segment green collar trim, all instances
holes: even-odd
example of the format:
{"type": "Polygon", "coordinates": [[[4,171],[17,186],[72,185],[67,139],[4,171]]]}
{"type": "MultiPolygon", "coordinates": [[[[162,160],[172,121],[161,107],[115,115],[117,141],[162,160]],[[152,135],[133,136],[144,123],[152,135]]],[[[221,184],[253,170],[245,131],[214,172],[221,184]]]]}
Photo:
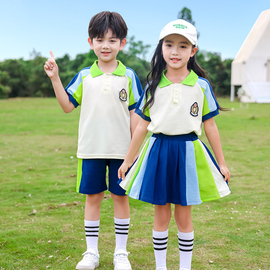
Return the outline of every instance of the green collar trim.
{"type": "MultiPolygon", "coordinates": [[[[189,86],[194,86],[198,78],[198,76],[192,69],[189,74],[181,83],[182,84],[189,86]]],[[[160,81],[159,83],[159,87],[162,88],[168,86],[173,83],[169,80],[167,78],[165,75],[167,71],[168,70],[164,70],[160,81]]]]}
{"type": "MultiPolygon", "coordinates": [[[[97,62],[98,64],[98,60],[96,60],[93,64],[90,69],[90,73],[93,78],[101,75],[105,73],[103,72],[99,69],[97,62]]],[[[124,76],[126,72],[126,68],[122,63],[121,61],[117,61],[118,65],[115,71],[112,72],[113,75],[120,76],[124,76]]]]}

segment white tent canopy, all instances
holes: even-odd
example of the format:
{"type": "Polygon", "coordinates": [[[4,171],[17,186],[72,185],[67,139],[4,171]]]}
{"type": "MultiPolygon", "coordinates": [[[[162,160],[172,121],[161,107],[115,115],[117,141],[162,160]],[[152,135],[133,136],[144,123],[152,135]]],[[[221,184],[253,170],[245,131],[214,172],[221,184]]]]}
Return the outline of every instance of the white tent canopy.
{"type": "Polygon", "coordinates": [[[262,12],[251,30],[239,51],[232,63],[231,78],[231,101],[234,101],[235,91],[235,86],[241,86],[240,101],[247,102],[270,103],[270,9],[269,9],[262,12]]]}

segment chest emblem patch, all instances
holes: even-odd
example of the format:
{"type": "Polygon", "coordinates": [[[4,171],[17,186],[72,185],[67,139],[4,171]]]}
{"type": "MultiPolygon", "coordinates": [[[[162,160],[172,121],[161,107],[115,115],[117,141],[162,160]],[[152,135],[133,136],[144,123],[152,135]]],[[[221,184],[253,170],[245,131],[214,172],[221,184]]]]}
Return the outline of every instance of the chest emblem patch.
{"type": "Polygon", "coordinates": [[[196,102],[194,102],[190,109],[190,114],[195,117],[199,116],[198,115],[199,110],[198,103],[196,102]]]}
{"type": "Polygon", "coordinates": [[[119,99],[123,101],[127,101],[127,93],[125,89],[122,89],[119,93],[119,99]]]}

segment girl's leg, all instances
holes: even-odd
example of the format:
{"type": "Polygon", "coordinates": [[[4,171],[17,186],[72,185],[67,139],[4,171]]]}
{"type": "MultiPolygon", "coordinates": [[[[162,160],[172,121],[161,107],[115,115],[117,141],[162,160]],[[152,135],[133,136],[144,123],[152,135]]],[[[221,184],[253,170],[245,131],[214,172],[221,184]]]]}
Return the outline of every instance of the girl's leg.
{"type": "Polygon", "coordinates": [[[156,269],[159,270],[163,270],[167,269],[166,266],[166,255],[167,251],[168,233],[168,227],[171,217],[171,204],[168,204],[164,205],[155,205],[155,216],[154,221],[153,236],[154,254],[155,252],[156,269]]]}
{"type": "Polygon", "coordinates": [[[98,239],[99,231],[100,215],[100,211],[101,203],[103,199],[104,195],[104,191],[100,193],[91,195],[86,195],[85,212],[85,231],[87,247],[87,250],[92,249],[94,249],[97,253],[98,249],[98,239]]]}
{"type": "Polygon", "coordinates": [[[180,270],[187,270],[191,269],[192,253],[193,247],[194,235],[192,223],[191,210],[191,206],[187,206],[175,205],[175,218],[178,229],[178,236],[180,255],[180,270]]]}

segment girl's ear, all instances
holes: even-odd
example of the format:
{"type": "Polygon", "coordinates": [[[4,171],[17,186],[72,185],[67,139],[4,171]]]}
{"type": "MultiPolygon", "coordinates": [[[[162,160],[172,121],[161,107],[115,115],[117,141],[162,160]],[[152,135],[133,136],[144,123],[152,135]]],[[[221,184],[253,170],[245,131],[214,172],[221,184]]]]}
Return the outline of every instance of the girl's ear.
{"type": "Polygon", "coordinates": [[[197,47],[192,47],[191,56],[192,58],[194,56],[197,51],[197,47]]]}

